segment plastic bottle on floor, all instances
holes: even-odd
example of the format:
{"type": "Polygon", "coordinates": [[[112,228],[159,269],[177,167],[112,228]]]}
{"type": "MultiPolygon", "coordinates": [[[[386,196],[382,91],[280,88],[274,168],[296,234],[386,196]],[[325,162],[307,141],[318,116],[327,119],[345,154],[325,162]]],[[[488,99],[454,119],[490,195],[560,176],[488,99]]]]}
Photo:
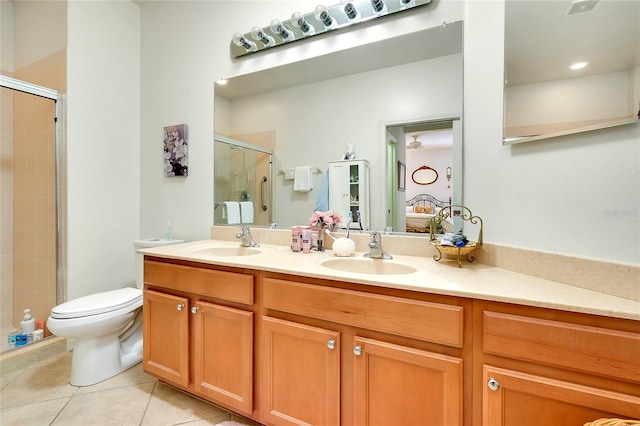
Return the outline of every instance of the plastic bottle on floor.
{"type": "Polygon", "coordinates": [[[24,309],[24,318],[22,322],[21,320],[21,324],[22,332],[25,334],[29,333],[33,333],[35,329],[35,319],[33,318],[32,317],[30,313],[30,309],[24,309]]]}

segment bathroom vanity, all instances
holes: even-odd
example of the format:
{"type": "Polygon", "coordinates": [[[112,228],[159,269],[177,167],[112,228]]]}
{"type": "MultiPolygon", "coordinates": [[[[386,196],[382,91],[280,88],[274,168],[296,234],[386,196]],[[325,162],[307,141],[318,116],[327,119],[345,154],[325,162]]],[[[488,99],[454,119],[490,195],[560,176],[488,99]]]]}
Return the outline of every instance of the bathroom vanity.
{"type": "MultiPolygon", "coordinates": [[[[313,424],[317,425],[410,424],[451,425],[580,424],[604,417],[640,418],[640,303],[482,265],[465,265],[464,269],[413,256],[397,256],[389,264],[404,266],[362,272],[333,269],[322,265],[335,258],[330,251],[310,254],[292,253],[287,246],[265,245],[248,253],[238,250],[237,242],[213,240],[145,250],[144,329],[144,371],[174,386],[267,425],[313,424]]],[[[344,261],[361,261],[361,255],[344,261]]]]}

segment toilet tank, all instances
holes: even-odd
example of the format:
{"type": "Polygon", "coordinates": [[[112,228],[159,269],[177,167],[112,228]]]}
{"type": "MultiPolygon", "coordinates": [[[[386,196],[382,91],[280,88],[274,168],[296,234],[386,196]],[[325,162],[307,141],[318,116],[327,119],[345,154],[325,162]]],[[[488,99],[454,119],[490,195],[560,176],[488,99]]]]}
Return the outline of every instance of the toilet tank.
{"type": "Polygon", "coordinates": [[[133,243],[135,251],[136,261],[136,288],[143,289],[144,265],[144,255],[137,253],[139,249],[163,246],[168,245],[184,243],[186,240],[176,239],[149,238],[145,239],[134,240],[133,243]]]}

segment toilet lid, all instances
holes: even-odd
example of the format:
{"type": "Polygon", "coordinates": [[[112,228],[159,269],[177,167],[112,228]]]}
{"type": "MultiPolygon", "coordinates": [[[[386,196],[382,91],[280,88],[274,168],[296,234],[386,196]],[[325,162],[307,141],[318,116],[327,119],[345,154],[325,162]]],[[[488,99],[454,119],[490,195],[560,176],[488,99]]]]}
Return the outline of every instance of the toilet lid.
{"type": "Polygon", "coordinates": [[[142,300],[142,292],[140,289],[127,287],[116,290],[98,293],[78,298],[64,303],[57,306],[52,309],[51,314],[52,318],[64,319],[68,319],[86,316],[102,314],[135,305],[141,306],[142,300]]]}

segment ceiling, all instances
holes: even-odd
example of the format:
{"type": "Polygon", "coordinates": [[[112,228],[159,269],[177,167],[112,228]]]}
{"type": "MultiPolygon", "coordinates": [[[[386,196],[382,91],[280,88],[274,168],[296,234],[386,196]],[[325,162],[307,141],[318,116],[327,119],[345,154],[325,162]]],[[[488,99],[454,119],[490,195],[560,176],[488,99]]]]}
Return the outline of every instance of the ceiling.
{"type": "Polygon", "coordinates": [[[408,150],[421,150],[451,148],[453,147],[453,128],[445,128],[440,129],[430,130],[422,132],[413,132],[405,134],[405,142],[408,150]],[[414,135],[417,141],[421,142],[420,147],[415,148],[410,145],[414,140],[414,135]]]}
{"type": "Polygon", "coordinates": [[[573,77],[580,75],[598,74],[629,69],[640,64],[640,0],[582,0],[582,4],[591,3],[596,5],[592,11],[566,16],[571,2],[567,0],[507,0],[505,6],[505,77],[509,86],[573,77]],[[579,61],[588,61],[588,66],[577,72],[569,69],[570,65],[579,61]]]}

